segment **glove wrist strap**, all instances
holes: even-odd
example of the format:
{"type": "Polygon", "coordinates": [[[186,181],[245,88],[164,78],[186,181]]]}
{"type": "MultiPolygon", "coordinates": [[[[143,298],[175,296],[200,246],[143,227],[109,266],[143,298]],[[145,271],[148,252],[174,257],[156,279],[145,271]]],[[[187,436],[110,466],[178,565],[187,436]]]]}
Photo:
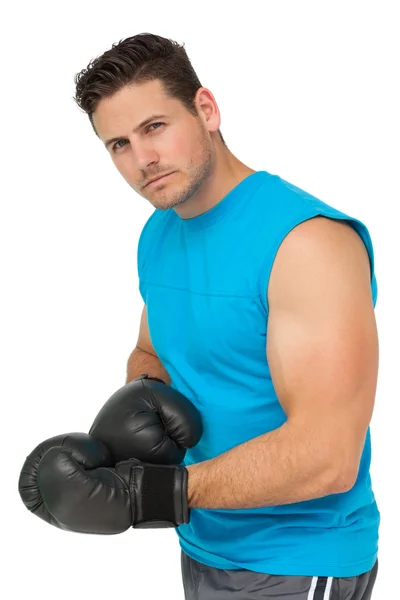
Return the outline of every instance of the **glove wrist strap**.
{"type": "Polygon", "coordinates": [[[132,506],[132,528],[151,528],[174,527],[189,523],[188,492],[188,472],[185,467],[174,465],[154,465],[147,463],[141,463],[131,466],[130,489],[130,494],[132,506]]]}

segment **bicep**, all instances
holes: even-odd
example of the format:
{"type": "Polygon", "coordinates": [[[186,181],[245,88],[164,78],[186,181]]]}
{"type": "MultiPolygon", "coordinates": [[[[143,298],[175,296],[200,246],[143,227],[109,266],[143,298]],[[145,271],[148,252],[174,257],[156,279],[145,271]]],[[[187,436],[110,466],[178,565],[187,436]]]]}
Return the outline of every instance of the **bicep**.
{"type": "Polygon", "coordinates": [[[295,228],[284,240],[277,254],[271,274],[268,292],[269,311],[266,354],[275,391],[289,421],[321,435],[321,442],[354,465],[361,455],[374,404],[378,365],[378,338],[371,292],[369,259],[364,245],[357,233],[348,226],[328,219],[312,219],[295,228]]]}

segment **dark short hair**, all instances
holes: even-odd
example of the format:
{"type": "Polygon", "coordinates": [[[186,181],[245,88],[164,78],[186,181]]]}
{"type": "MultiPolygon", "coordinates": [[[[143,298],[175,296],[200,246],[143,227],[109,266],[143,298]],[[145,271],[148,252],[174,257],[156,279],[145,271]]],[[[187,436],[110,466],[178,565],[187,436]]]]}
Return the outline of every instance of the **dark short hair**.
{"type": "MultiPolygon", "coordinates": [[[[134,83],[143,83],[154,80],[160,80],[163,84],[165,92],[171,97],[178,98],[192,115],[199,116],[194,100],[197,90],[202,86],[198,77],[195,72],[184,48],[184,44],[180,45],[174,41],[151,33],[142,33],[119,41],[100,56],[90,61],[87,67],[76,74],[74,80],[76,87],[74,100],[83,111],[88,114],[92,126],[97,135],[93,122],[92,115],[101,99],[109,97],[113,95],[125,86],[134,83]]],[[[225,147],[225,141],[220,131],[218,132],[225,147]]]]}

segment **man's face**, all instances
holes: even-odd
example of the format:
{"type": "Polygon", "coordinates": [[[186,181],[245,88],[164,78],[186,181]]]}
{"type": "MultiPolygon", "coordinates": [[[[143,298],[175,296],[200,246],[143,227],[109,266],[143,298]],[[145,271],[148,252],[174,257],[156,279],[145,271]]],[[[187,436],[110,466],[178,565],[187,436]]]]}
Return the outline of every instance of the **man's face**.
{"type": "MultiPolygon", "coordinates": [[[[198,117],[193,116],[179,100],[166,95],[159,79],[142,84],[135,84],[125,87],[110,98],[102,99],[93,115],[93,122],[100,139],[104,142],[117,137],[106,146],[117,169],[131,187],[158,209],[165,210],[180,204],[191,198],[211,174],[214,160],[214,149],[210,132],[218,130],[219,125],[214,118],[207,119],[207,109],[198,117]],[[147,185],[150,180],[168,173],[173,173],[164,179],[147,185]],[[153,119],[141,127],[142,122],[154,115],[164,115],[153,119]]],[[[210,97],[206,95],[205,108],[210,97]]]]}

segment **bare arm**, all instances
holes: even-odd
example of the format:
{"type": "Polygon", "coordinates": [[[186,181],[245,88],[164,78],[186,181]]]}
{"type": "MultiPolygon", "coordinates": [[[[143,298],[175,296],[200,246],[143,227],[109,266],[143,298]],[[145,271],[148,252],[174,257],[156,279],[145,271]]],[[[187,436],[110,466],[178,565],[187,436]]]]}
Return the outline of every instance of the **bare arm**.
{"type": "Polygon", "coordinates": [[[152,344],[149,331],[146,306],[144,305],[141,317],[138,340],[135,348],[129,357],[127,367],[127,371],[126,384],[141,374],[146,373],[150,376],[161,378],[165,383],[170,384],[171,380],[167,372],[163,366],[152,344]]]}
{"type": "Polygon", "coordinates": [[[370,286],[370,266],[365,247],[357,233],[346,225],[325,219],[316,218],[301,224],[286,237],[277,254],[269,285],[269,316],[266,352],[276,393],[288,420],[279,428],[241,444],[212,459],[188,466],[189,476],[189,504],[190,508],[231,509],[286,504],[348,491],[355,483],[367,431],[373,411],[378,369],[378,339],[370,286]]]}

